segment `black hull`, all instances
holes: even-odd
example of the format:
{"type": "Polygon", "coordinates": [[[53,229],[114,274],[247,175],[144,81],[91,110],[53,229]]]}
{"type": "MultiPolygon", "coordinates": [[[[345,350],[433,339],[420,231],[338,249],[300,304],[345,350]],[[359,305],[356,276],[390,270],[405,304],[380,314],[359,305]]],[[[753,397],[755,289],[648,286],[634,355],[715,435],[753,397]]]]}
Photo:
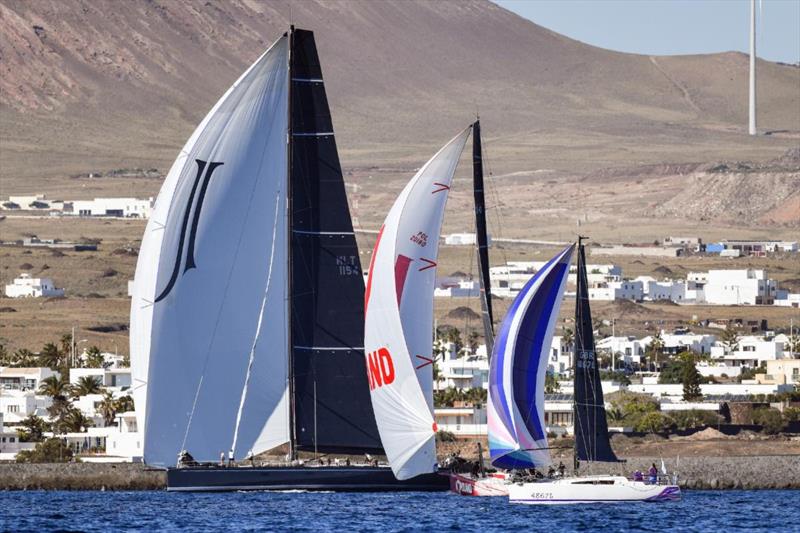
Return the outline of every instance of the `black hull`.
{"type": "Polygon", "coordinates": [[[338,467],[332,466],[284,467],[237,467],[233,468],[209,467],[167,468],[167,491],[228,491],[251,490],[288,490],[366,492],[420,491],[449,491],[449,471],[421,475],[408,480],[401,481],[396,479],[390,468],[365,466],[338,467]]]}

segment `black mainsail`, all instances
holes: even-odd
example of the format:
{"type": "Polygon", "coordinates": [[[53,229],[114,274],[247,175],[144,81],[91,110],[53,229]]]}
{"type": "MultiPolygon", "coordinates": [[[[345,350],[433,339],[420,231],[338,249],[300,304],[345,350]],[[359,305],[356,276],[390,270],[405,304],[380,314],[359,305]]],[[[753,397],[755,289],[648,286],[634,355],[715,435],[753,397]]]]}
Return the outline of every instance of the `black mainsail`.
{"type": "Polygon", "coordinates": [[[575,324],[574,399],[575,461],[581,460],[586,461],[613,462],[618,461],[610,445],[606,416],[598,364],[596,355],[588,290],[588,281],[586,269],[585,250],[581,239],[579,239],[578,254],[575,324]]]}
{"type": "Polygon", "coordinates": [[[290,178],[290,317],[291,357],[290,366],[293,450],[346,453],[381,452],[382,448],[371,404],[363,353],[364,282],[333,131],[333,127],[313,32],[304,30],[293,30],[290,35],[290,178]]]}
{"type": "Polygon", "coordinates": [[[490,266],[488,252],[488,241],[485,208],[484,181],[480,127],[480,121],[476,120],[473,125],[473,184],[478,264],[480,272],[480,298],[487,354],[491,357],[494,341],[493,316],[491,296],[490,273],[490,266]]]}

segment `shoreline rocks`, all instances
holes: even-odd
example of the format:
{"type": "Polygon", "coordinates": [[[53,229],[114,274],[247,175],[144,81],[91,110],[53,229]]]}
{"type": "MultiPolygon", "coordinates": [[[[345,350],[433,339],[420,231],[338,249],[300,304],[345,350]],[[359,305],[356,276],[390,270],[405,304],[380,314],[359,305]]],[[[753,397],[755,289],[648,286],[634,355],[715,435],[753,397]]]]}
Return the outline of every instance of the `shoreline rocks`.
{"type": "MultiPolygon", "coordinates": [[[[120,463],[67,463],[33,464],[0,463],[0,490],[164,490],[166,486],[166,473],[162,470],[151,469],[142,464],[120,463]]],[[[669,472],[678,471],[680,486],[685,489],[706,490],[800,489],[800,455],[774,455],[770,456],[740,456],[720,457],[696,456],[664,459],[669,472]]],[[[653,463],[660,469],[661,457],[624,457],[626,462],[615,464],[594,463],[590,465],[582,464],[581,471],[585,474],[616,474],[630,476],[635,469],[645,470],[653,463]]]]}

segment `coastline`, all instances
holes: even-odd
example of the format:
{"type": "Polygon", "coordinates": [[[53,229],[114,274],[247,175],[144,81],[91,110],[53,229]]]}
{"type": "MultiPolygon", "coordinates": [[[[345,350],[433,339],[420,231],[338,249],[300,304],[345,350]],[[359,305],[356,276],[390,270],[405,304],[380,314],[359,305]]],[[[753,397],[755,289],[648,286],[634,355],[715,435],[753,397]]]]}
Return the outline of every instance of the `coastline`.
{"type": "MultiPolygon", "coordinates": [[[[164,471],[149,468],[142,464],[122,463],[69,463],[29,464],[1,463],[0,468],[0,490],[105,490],[120,491],[143,490],[164,490],[166,486],[166,476],[164,471]]],[[[700,490],[716,490],[739,489],[746,490],[769,489],[800,489],[800,455],[761,455],[720,457],[698,456],[674,458],[664,457],[670,472],[675,468],[679,475],[679,484],[682,488],[700,490]]],[[[660,468],[661,457],[625,457],[625,463],[584,465],[581,470],[587,474],[617,474],[629,476],[634,469],[645,469],[653,462],[660,468]]]]}

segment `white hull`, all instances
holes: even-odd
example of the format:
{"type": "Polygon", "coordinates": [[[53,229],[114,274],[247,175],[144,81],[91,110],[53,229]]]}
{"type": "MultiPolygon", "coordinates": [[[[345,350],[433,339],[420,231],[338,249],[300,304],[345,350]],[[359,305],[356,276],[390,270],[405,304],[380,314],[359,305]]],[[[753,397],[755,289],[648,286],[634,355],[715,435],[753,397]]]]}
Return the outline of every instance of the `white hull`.
{"type": "Polygon", "coordinates": [[[650,502],[680,500],[681,492],[677,485],[665,484],[650,484],[640,481],[633,481],[621,476],[586,476],[527,483],[517,483],[509,485],[509,502],[536,505],[548,505],[594,503],[608,503],[646,501],[650,502]]]}

